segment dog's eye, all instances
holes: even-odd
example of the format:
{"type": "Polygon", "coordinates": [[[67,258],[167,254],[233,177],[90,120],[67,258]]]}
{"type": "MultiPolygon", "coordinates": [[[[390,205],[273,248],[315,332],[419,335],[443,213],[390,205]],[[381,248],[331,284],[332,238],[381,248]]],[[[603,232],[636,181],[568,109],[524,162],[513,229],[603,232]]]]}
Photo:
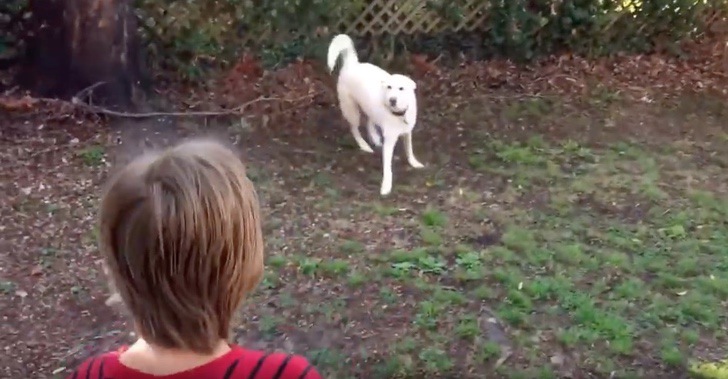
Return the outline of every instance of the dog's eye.
{"type": "Polygon", "coordinates": [[[400,87],[399,90],[402,91],[405,89],[402,87],[400,87]]]}
{"type": "Polygon", "coordinates": [[[393,88],[391,87],[393,86],[389,85],[388,84],[387,89],[391,90],[393,88]]]}

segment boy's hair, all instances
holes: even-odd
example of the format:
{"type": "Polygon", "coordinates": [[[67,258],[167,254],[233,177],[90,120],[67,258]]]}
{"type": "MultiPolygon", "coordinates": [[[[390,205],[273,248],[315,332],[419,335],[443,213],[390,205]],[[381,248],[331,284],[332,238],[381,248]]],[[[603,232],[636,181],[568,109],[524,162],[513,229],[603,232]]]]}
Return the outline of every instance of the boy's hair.
{"type": "Polygon", "coordinates": [[[113,284],[133,318],[139,335],[149,343],[162,347],[190,350],[200,353],[211,353],[221,339],[228,340],[234,316],[243,300],[259,282],[263,273],[263,245],[259,205],[255,189],[246,175],[243,163],[231,150],[216,142],[204,140],[191,140],[159,152],[146,154],[132,161],[111,179],[102,197],[100,211],[100,247],[113,284]]]}

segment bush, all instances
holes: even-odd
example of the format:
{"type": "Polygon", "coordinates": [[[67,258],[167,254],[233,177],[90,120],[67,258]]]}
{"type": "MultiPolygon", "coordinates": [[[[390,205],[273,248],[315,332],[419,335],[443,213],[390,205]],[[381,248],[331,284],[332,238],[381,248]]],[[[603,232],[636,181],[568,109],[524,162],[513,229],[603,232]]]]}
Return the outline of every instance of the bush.
{"type": "Polygon", "coordinates": [[[14,58],[21,47],[20,39],[22,32],[23,13],[27,8],[27,0],[5,0],[0,3],[0,59],[14,58]]]}
{"type": "MultiPolygon", "coordinates": [[[[363,50],[375,44],[396,50],[454,56],[464,53],[475,59],[503,56],[523,61],[565,50],[581,55],[594,56],[624,52],[647,52],[657,50],[679,53],[679,41],[695,38],[706,30],[708,19],[723,19],[728,1],[684,0],[481,0],[479,16],[484,20],[475,30],[454,32],[449,30],[434,33],[385,36],[357,35],[357,47],[363,50]]],[[[315,57],[320,61],[324,55],[327,44],[334,33],[343,31],[340,20],[352,21],[364,13],[371,4],[370,0],[186,0],[169,2],[164,0],[133,0],[140,21],[142,37],[147,41],[149,60],[153,69],[176,70],[185,77],[194,78],[208,70],[224,67],[245,49],[255,51],[267,66],[275,66],[299,57],[315,57]]],[[[467,18],[475,10],[468,0],[426,0],[426,10],[438,14],[444,24],[454,25],[467,18]]],[[[9,0],[0,5],[0,24],[8,11],[22,6],[26,0],[9,0]]],[[[12,32],[0,34],[0,51],[14,42],[12,32]]],[[[415,8],[422,0],[397,0],[397,6],[415,8]]]]}
{"type": "Polygon", "coordinates": [[[325,0],[257,0],[179,1],[170,3],[160,0],[135,0],[143,26],[143,37],[149,41],[149,52],[162,67],[185,67],[187,76],[196,76],[208,68],[226,64],[244,49],[257,50],[269,65],[287,61],[299,56],[318,55],[324,46],[322,38],[327,30],[327,25],[333,25],[338,19],[362,10],[367,2],[363,0],[340,2],[325,0]]]}

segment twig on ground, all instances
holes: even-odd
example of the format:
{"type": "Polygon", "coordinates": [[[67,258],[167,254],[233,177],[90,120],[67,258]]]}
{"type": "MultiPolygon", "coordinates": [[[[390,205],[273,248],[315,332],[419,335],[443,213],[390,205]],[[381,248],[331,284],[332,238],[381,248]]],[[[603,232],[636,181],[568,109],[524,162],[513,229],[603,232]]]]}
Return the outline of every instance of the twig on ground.
{"type": "Polygon", "coordinates": [[[77,92],[72,98],[72,103],[78,101],[87,95],[91,95],[93,90],[102,85],[107,83],[104,81],[100,81],[77,92]]]}
{"type": "Polygon", "coordinates": [[[169,112],[161,111],[136,113],[132,112],[118,111],[99,106],[83,101],[83,98],[91,95],[94,89],[106,82],[98,82],[81,90],[72,97],[70,101],[50,98],[33,98],[26,95],[24,104],[31,106],[36,103],[57,104],[69,106],[87,113],[98,115],[104,115],[113,117],[138,119],[156,117],[205,117],[242,115],[246,108],[254,104],[262,102],[280,102],[295,103],[302,100],[315,97],[318,93],[310,93],[306,95],[291,99],[272,97],[266,97],[262,96],[242,104],[234,108],[215,111],[175,111],[169,112]]]}
{"type": "Polygon", "coordinates": [[[298,149],[290,146],[289,144],[284,142],[277,138],[271,138],[271,142],[272,141],[285,147],[287,151],[296,153],[301,154],[316,155],[320,155],[320,152],[318,152],[307,150],[298,149]]]}
{"type": "MultiPolygon", "coordinates": [[[[141,118],[162,117],[202,117],[225,116],[242,115],[246,107],[259,102],[266,102],[279,101],[291,103],[313,97],[314,93],[294,99],[264,97],[259,97],[232,109],[216,111],[159,112],[146,112],[138,113],[117,111],[102,107],[88,104],[83,102],[79,99],[73,98],[70,103],[76,108],[89,113],[98,114],[115,117],[126,118],[133,118],[137,119],[141,118]]],[[[52,103],[69,103],[64,101],[53,99],[38,99],[41,101],[52,103]]]]}
{"type": "Polygon", "coordinates": [[[4,96],[8,96],[18,91],[19,90],[19,86],[14,86],[10,88],[9,88],[5,91],[4,91],[2,95],[4,96]]]}

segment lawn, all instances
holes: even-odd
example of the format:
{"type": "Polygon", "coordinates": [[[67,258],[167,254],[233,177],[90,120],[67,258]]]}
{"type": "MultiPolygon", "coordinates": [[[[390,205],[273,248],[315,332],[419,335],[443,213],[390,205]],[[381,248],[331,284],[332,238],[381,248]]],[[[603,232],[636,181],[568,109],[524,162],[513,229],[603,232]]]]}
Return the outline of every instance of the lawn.
{"type": "MultiPolygon", "coordinates": [[[[419,132],[420,153],[431,168],[421,174],[400,163],[393,198],[381,199],[375,194],[379,174],[367,155],[343,146],[336,167],[320,172],[333,154],[321,154],[321,159],[296,157],[298,164],[288,174],[254,166],[253,175],[268,203],[269,268],[259,299],[269,302],[264,311],[255,306],[259,336],[274,340],[292,327],[333,340],[304,349],[326,372],[365,377],[409,377],[421,374],[462,377],[495,372],[507,377],[560,377],[564,374],[633,377],[682,372],[689,357],[709,358],[723,353],[728,285],[728,218],[726,133],[716,118],[709,122],[684,113],[696,99],[680,100],[660,107],[612,103],[578,107],[539,97],[498,104],[469,104],[472,119],[499,119],[502,126],[532,125],[518,138],[471,124],[456,127],[432,123],[460,135],[441,145],[443,129],[419,132]],[[670,137],[661,127],[686,128],[697,124],[714,130],[713,138],[696,141],[697,136],[670,137]],[[577,132],[608,127],[615,122],[612,133],[589,140],[577,132]],[[573,129],[555,137],[547,132],[550,125],[573,129]],[[641,124],[638,134],[628,129],[641,124]]],[[[721,115],[720,108],[703,119],[721,115]]]]}
{"type": "MultiPolygon", "coordinates": [[[[725,357],[728,286],[728,117],[723,100],[705,95],[687,95],[640,102],[603,88],[573,98],[556,95],[523,96],[508,90],[427,100],[415,137],[415,153],[427,167],[421,171],[409,168],[398,146],[392,195],[383,199],[379,194],[380,158],[357,150],[335,108],[311,109],[302,123],[303,136],[283,127],[263,131],[228,128],[241,147],[263,202],[267,251],[265,279],[243,311],[243,323],[235,329],[237,341],[251,347],[288,350],[308,356],[328,378],[449,377],[555,378],[596,376],[626,378],[685,374],[688,360],[725,357]]],[[[23,169],[7,170],[3,189],[14,194],[3,200],[3,242],[27,252],[17,256],[2,250],[1,301],[6,317],[45,323],[44,327],[22,323],[4,323],[0,330],[14,350],[5,373],[51,377],[89,354],[130,338],[122,318],[102,304],[105,293],[94,248],[93,211],[112,145],[107,132],[55,131],[66,144],[49,160],[22,153],[23,169]],[[89,322],[53,322],[51,310],[66,319],[81,318],[89,322]],[[43,357],[45,364],[20,365],[17,360],[43,357]],[[38,188],[40,182],[53,176],[54,188],[38,188]],[[63,350],[53,352],[40,332],[63,350]]],[[[28,133],[4,140],[4,149],[32,140],[28,133]]],[[[50,146],[48,134],[34,129],[31,134],[50,146]]]]}

